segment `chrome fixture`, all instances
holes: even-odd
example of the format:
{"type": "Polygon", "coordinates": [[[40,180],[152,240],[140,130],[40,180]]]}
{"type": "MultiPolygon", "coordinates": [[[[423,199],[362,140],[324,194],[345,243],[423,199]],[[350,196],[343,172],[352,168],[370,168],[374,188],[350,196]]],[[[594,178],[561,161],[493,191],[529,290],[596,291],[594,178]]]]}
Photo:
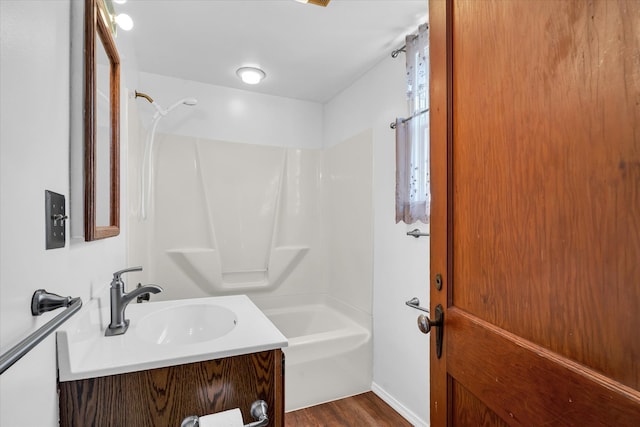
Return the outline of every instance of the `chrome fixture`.
{"type": "Polygon", "coordinates": [[[395,122],[391,122],[390,124],[390,128],[392,129],[396,129],[398,122],[402,124],[403,124],[419,116],[428,112],[430,112],[428,108],[422,110],[415,113],[409,117],[407,118],[398,118],[395,122]]]}
{"type": "Polygon", "coordinates": [[[415,309],[423,311],[427,313],[429,313],[429,309],[421,307],[419,299],[417,297],[413,297],[413,298],[405,302],[406,305],[415,309]]]}
{"type": "Polygon", "coordinates": [[[129,325],[129,320],[124,318],[124,313],[127,306],[132,300],[144,294],[152,293],[156,294],[164,290],[160,287],[155,285],[148,285],[139,287],[128,293],[125,292],[125,285],[121,277],[123,273],[138,271],[142,271],[142,267],[140,266],[118,271],[113,274],[113,278],[111,283],[110,296],[110,302],[111,322],[105,332],[105,336],[111,336],[124,334],[127,330],[129,325]]]}
{"type": "MultiPolygon", "coordinates": [[[[430,332],[432,326],[441,326],[441,322],[439,317],[435,320],[431,320],[427,315],[419,315],[417,319],[418,328],[422,333],[426,334],[430,332]]],[[[442,315],[437,310],[438,316],[442,315]]]]}
{"type": "Polygon", "coordinates": [[[32,316],[38,316],[46,312],[63,307],[67,307],[72,303],[73,299],[72,297],[63,297],[54,293],[50,293],[43,289],[36,290],[32,296],[31,309],[32,316]]]}
{"type": "MultiPolygon", "coordinates": [[[[257,420],[257,421],[247,424],[243,427],[263,427],[268,425],[269,421],[267,414],[268,407],[267,403],[263,400],[257,400],[252,403],[250,410],[250,413],[253,418],[257,420]]],[[[200,427],[199,416],[189,416],[184,419],[181,423],[181,427],[200,427]]]]}
{"type": "Polygon", "coordinates": [[[442,355],[443,330],[444,326],[444,311],[442,305],[438,304],[435,308],[435,319],[431,319],[426,315],[422,315],[418,316],[417,323],[419,329],[422,333],[426,334],[431,331],[432,327],[436,327],[436,355],[439,360],[442,355]]]}
{"type": "MultiPolygon", "coordinates": [[[[141,303],[150,301],[150,293],[146,293],[139,295],[136,299],[136,303],[140,304],[141,303]]],[[[138,288],[137,289],[142,287],[143,285],[140,283],[139,282],[136,288],[138,288]]]]}
{"type": "MultiPolygon", "coordinates": [[[[400,55],[399,54],[403,52],[406,53],[406,44],[401,47],[392,51],[391,56],[392,58],[396,58],[400,55]]],[[[414,35],[410,36],[411,41],[416,40],[414,39],[418,37],[418,35],[414,35]]],[[[427,29],[429,28],[429,24],[427,22],[426,27],[427,25],[427,29]]]]}
{"type": "Polygon", "coordinates": [[[406,231],[406,235],[416,237],[414,238],[418,238],[424,236],[429,236],[429,233],[424,233],[419,229],[417,228],[411,231],[407,232],[406,231]]]}
{"type": "MultiPolygon", "coordinates": [[[[444,312],[442,305],[438,304],[435,308],[435,319],[428,318],[429,316],[422,314],[417,317],[417,324],[418,328],[422,333],[427,334],[431,331],[432,327],[436,327],[436,353],[438,360],[442,354],[443,328],[444,324],[444,312]]],[[[420,300],[416,297],[414,297],[404,303],[412,308],[428,313],[430,313],[429,309],[420,306],[420,300]]]]}
{"type": "Polygon", "coordinates": [[[82,306],[82,300],[78,297],[74,298],[70,297],[62,297],[58,295],[50,293],[43,289],[39,289],[32,295],[31,310],[33,316],[38,316],[46,312],[62,307],[67,307],[64,311],[39,328],[0,356],[0,375],[26,354],[63,323],[79,310],[82,306]]]}
{"type": "Polygon", "coordinates": [[[397,58],[400,53],[402,52],[406,52],[406,45],[403,45],[403,46],[397,49],[392,51],[391,56],[393,58],[397,58]]]}

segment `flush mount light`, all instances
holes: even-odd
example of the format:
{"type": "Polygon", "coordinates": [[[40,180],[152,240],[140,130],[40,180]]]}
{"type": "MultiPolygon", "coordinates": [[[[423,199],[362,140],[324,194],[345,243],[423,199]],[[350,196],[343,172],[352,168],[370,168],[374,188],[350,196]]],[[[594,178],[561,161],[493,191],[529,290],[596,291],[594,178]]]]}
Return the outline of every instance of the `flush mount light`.
{"type": "Polygon", "coordinates": [[[133,27],[133,21],[131,17],[129,15],[125,14],[119,14],[115,17],[115,21],[122,30],[128,31],[132,29],[133,27]]]}
{"type": "Polygon", "coordinates": [[[244,83],[251,84],[257,84],[267,76],[264,71],[258,68],[254,67],[240,67],[235,73],[241,78],[244,83]]]}
{"type": "Polygon", "coordinates": [[[113,0],[114,3],[119,4],[124,4],[128,1],[126,0],[113,0]]]}

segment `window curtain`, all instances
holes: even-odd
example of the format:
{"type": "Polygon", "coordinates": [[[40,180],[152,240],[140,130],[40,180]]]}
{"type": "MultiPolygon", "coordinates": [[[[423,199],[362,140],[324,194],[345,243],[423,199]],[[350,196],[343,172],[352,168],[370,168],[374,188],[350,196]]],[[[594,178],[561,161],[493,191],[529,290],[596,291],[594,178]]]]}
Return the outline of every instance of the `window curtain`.
{"type": "Polygon", "coordinates": [[[408,118],[397,118],[396,126],[396,223],[403,221],[407,224],[418,222],[429,223],[431,197],[430,192],[429,133],[429,83],[428,24],[424,24],[419,27],[417,34],[406,36],[406,56],[407,98],[409,114],[408,118]]]}

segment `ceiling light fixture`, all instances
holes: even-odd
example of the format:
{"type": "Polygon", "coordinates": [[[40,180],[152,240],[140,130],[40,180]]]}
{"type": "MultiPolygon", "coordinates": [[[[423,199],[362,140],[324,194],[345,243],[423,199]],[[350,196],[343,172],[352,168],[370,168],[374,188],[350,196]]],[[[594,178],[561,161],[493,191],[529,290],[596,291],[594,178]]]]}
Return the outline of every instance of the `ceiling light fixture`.
{"type": "Polygon", "coordinates": [[[119,4],[124,4],[128,1],[126,0],[113,0],[114,3],[119,4]]]}
{"type": "Polygon", "coordinates": [[[261,82],[266,76],[265,72],[259,68],[253,67],[241,67],[235,72],[241,79],[244,83],[251,84],[257,84],[261,82]]]}
{"type": "Polygon", "coordinates": [[[129,15],[125,14],[119,14],[115,17],[115,21],[122,30],[128,31],[132,29],[134,24],[132,19],[129,15]]]}

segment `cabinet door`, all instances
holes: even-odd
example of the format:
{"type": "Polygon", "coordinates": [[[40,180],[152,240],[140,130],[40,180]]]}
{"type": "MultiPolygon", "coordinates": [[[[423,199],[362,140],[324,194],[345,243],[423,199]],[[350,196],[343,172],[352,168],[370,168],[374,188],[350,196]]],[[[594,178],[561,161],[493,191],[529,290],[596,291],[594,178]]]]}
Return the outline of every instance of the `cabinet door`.
{"type": "Polygon", "coordinates": [[[193,415],[201,416],[239,407],[246,423],[254,421],[249,412],[252,403],[256,400],[263,400],[267,403],[270,425],[283,426],[284,414],[284,396],[283,355],[280,349],[246,355],[117,375],[59,383],[60,407],[60,426],[123,426],[134,427],[179,426],[184,418],[193,415]]]}

